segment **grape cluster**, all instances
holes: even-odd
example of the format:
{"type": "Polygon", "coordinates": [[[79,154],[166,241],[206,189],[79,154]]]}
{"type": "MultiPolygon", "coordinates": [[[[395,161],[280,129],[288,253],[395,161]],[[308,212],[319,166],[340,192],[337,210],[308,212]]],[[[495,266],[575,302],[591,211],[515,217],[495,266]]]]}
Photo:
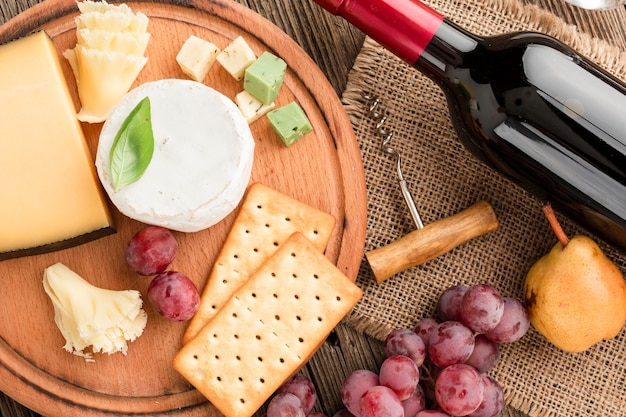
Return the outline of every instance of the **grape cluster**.
{"type": "Polygon", "coordinates": [[[185,321],[190,319],[199,307],[200,301],[198,290],[192,281],[185,275],[176,271],[168,271],[167,269],[174,260],[178,251],[178,243],[170,231],[162,227],[156,226],[148,226],[135,234],[129,241],[125,251],[125,255],[128,266],[139,275],[146,276],[154,275],[147,291],[148,299],[157,311],[164,317],[174,321],[185,321]]]}
{"type": "Polygon", "coordinates": [[[511,297],[504,297],[492,286],[484,284],[469,287],[460,285],[447,288],[438,299],[436,317],[428,317],[418,322],[413,329],[396,329],[389,333],[384,342],[385,358],[377,374],[369,370],[356,370],[347,376],[341,388],[341,397],[345,408],[333,417],[376,417],[380,416],[397,417],[493,417],[499,414],[504,405],[503,390],[497,381],[487,373],[496,364],[500,357],[499,344],[516,342],[526,333],[530,325],[528,312],[520,301],[511,297]]]}
{"type": "Polygon", "coordinates": [[[301,373],[297,373],[282,385],[268,403],[265,417],[326,417],[323,413],[312,412],[317,400],[317,392],[311,380],[301,373]]]}

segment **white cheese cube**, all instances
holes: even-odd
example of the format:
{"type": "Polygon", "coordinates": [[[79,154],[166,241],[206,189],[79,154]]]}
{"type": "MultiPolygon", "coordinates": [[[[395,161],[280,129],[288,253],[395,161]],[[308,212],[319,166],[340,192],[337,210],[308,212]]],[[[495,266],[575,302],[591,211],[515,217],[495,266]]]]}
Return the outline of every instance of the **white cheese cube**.
{"type": "Polygon", "coordinates": [[[244,90],[236,95],[235,102],[244,117],[249,124],[255,121],[275,107],[275,103],[265,104],[245,90],[244,90]]]}
{"type": "Polygon", "coordinates": [[[256,60],[256,56],[250,47],[240,35],[218,54],[217,60],[231,76],[237,80],[241,80],[243,77],[246,69],[256,60]]]}
{"type": "Polygon", "coordinates": [[[220,52],[220,49],[212,43],[198,37],[191,35],[184,43],[176,57],[176,60],[183,72],[195,81],[202,82],[216,60],[217,56],[220,52]]]}

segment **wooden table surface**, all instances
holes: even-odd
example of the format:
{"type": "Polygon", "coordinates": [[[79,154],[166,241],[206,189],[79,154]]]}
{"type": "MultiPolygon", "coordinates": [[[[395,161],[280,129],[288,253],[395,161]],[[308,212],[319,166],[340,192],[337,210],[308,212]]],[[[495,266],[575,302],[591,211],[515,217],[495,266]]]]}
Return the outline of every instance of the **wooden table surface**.
{"type": "MultiPolygon", "coordinates": [[[[349,72],[363,42],[364,35],[340,19],[325,12],[310,0],[237,0],[274,23],[297,42],[312,58],[325,74],[339,96],[344,90],[349,72]]],[[[313,380],[318,391],[319,400],[316,409],[330,417],[342,407],[339,392],[340,385],[347,374],[356,369],[376,369],[382,360],[382,346],[379,342],[362,335],[343,325],[339,325],[307,365],[305,371],[313,380]]],[[[526,0],[549,10],[594,36],[606,39],[626,50],[626,8],[606,12],[590,12],[567,5],[560,0],[526,0]]],[[[0,0],[0,24],[41,1],[37,0],[0,0]]],[[[0,393],[0,417],[31,417],[39,415],[0,393]]],[[[525,415],[517,411],[506,409],[501,415],[507,417],[521,417],[525,415]]]]}

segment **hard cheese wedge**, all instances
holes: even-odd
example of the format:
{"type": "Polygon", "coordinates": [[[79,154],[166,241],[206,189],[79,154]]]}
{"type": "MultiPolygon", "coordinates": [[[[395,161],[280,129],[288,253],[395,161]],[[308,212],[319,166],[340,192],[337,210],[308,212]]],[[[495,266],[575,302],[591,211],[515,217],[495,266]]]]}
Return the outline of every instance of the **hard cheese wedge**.
{"type": "Polygon", "coordinates": [[[227,417],[244,417],[253,415],[281,384],[303,366],[332,330],[362,296],[361,290],[344,275],[300,233],[294,233],[257,271],[244,286],[237,291],[198,335],[181,349],[174,360],[174,367],[227,417]]]}
{"type": "Polygon", "coordinates": [[[97,238],[113,232],[111,219],[95,173],[92,159],[80,126],[76,118],[76,111],[60,66],[57,50],[45,32],[39,32],[0,47],[0,96],[7,105],[0,115],[1,130],[0,143],[0,260],[61,249],[97,238]]]}

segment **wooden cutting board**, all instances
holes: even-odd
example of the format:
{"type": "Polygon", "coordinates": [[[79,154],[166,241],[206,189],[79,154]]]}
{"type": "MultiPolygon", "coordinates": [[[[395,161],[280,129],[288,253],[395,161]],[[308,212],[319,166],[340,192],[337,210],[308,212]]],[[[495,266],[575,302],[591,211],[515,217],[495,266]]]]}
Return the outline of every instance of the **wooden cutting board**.
{"type": "MultiPolygon", "coordinates": [[[[52,417],[82,417],[139,414],[185,417],[219,415],[217,411],[172,368],[171,361],[178,348],[185,324],[166,321],[145,304],[149,317],[144,335],[130,344],[127,356],[96,354],[94,364],[61,349],[65,342],[53,320],[53,307],[43,290],[42,277],[44,268],[56,262],[63,262],[97,286],[113,289],[137,289],[145,296],[150,279],[132,274],[125,265],[123,251],[130,237],[145,225],[124,217],[112,207],[118,233],[75,248],[49,254],[0,262],[0,275],[4,292],[0,306],[0,390],[37,412],[52,417]]],[[[151,40],[147,52],[149,61],[135,84],[162,78],[186,78],[175,61],[176,54],[186,39],[192,34],[208,40],[222,48],[239,35],[243,36],[257,54],[269,51],[283,58],[289,67],[277,104],[282,105],[294,100],[301,103],[315,130],[290,148],[283,146],[264,117],[251,126],[256,143],[252,181],[259,181],[334,215],[338,222],[325,254],[350,278],[355,280],[363,253],[366,219],[365,181],[359,149],[348,119],[337,96],[323,74],[297,44],[271,23],[240,4],[227,0],[190,0],[171,3],[126,2],[133,10],[144,12],[150,19],[151,40]]],[[[75,0],[49,0],[27,11],[0,27],[0,43],[6,42],[42,28],[52,37],[60,53],[76,43],[74,19],[78,12],[75,0]]],[[[179,243],[179,254],[171,268],[187,273],[201,290],[237,211],[209,230],[191,234],[175,233],[179,243]]],[[[204,82],[232,99],[243,85],[232,78],[217,64],[204,82]]],[[[94,157],[101,125],[84,124],[83,127],[94,157]]],[[[75,82],[69,66],[62,58],[63,69],[78,108],[75,82]]]]}

